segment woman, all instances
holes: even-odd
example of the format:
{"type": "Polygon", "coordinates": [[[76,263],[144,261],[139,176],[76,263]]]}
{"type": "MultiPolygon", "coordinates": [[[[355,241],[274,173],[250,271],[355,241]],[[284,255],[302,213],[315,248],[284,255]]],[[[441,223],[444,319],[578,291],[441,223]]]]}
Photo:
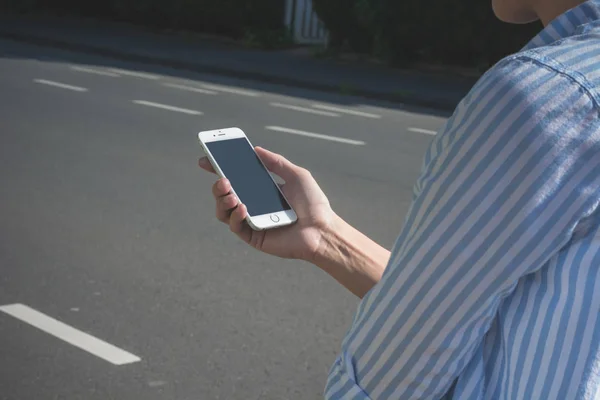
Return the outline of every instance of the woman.
{"type": "MultiPolygon", "coordinates": [[[[255,233],[245,224],[246,208],[231,195],[229,182],[220,179],[213,188],[217,206],[217,217],[244,241],[267,254],[309,261],[327,272],[363,300],[331,371],[325,393],[327,399],[595,399],[600,397],[600,73],[600,0],[493,0],[495,13],[503,21],[519,23],[540,19],[546,28],[520,52],[499,62],[481,78],[431,144],[425,156],[422,173],[415,186],[413,202],[404,227],[391,253],[354,229],[332,211],[329,202],[309,172],[264,149],[256,149],[267,167],[286,181],[284,191],[299,216],[297,225],[279,230],[255,233]]],[[[211,171],[209,163],[203,158],[199,166],[211,171]]]]}

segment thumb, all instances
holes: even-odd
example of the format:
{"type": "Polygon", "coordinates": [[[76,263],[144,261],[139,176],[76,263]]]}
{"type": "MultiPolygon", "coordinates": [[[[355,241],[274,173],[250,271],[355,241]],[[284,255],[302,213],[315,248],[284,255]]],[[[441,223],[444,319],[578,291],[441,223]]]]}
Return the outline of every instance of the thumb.
{"type": "Polygon", "coordinates": [[[260,147],[255,147],[256,152],[269,171],[274,173],[286,181],[291,181],[297,178],[299,173],[300,167],[294,164],[281,155],[269,151],[260,147]]]}

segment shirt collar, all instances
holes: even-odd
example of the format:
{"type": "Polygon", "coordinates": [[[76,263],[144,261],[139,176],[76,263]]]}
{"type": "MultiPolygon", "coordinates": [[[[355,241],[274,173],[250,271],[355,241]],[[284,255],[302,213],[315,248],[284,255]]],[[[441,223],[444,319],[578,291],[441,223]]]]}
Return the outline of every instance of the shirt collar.
{"type": "Polygon", "coordinates": [[[572,9],[561,15],[554,20],[547,26],[534,38],[527,44],[523,50],[528,50],[547,45],[570,36],[577,34],[581,26],[591,22],[600,20],[600,0],[590,0],[572,9]]]}

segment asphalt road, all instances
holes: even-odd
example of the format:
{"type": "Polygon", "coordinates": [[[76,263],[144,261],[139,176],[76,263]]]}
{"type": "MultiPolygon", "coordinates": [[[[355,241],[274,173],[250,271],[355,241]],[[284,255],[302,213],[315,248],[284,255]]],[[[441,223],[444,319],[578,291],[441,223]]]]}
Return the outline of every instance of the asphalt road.
{"type": "Polygon", "coordinates": [[[214,218],[210,187],[215,178],[198,170],[196,163],[201,153],[196,134],[202,130],[238,126],[257,144],[278,152],[313,171],[338,213],[382,244],[391,247],[401,227],[426,146],[445,119],[427,111],[366,102],[359,99],[132,64],[0,40],[0,400],[49,399],[172,399],[313,399],[321,397],[326,377],[358,302],[338,284],[311,265],[268,257],[247,248],[214,218]],[[110,347],[93,349],[95,341],[110,347]]]}

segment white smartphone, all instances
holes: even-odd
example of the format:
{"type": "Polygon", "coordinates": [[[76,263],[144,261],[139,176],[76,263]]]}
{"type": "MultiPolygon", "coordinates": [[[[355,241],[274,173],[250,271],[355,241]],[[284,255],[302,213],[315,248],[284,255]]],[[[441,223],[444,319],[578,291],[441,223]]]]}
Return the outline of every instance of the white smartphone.
{"type": "Polygon", "coordinates": [[[223,178],[227,178],[230,182],[234,193],[247,208],[248,212],[247,221],[251,228],[258,231],[280,227],[292,224],[297,221],[297,216],[271,175],[255,152],[253,147],[244,132],[238,128],[228,128],[216,130],[200,132],[198,136],[201,145],[217,174],[223,178]]]}

